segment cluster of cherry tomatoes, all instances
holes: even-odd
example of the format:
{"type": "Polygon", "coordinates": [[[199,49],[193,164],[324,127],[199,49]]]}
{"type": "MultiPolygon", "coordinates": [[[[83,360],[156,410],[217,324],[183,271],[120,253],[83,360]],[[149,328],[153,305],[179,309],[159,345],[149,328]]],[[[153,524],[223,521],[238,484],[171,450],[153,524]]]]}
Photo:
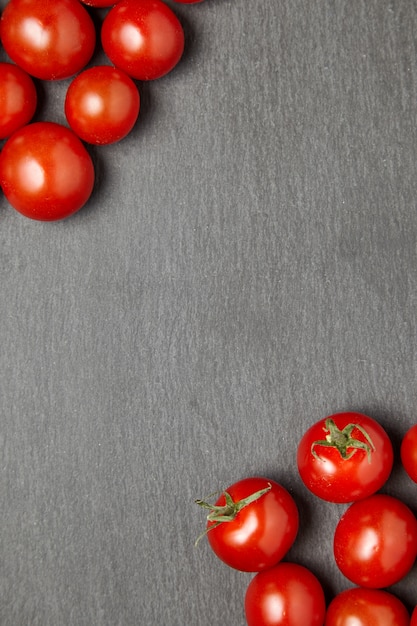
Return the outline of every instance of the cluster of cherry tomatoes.
{"type": "MultiPolygon", "coordinates": [[[[353,586],[339,593],[328,602],[319,578],[307,566],[283,560],[296,539],[299,528],[299,513],[295,500],[283,486],[265,477],[253,477],[240,480],[224,491],[214,504],[198,499],[196,503],[209,511],[205,531],[197,541],[206,535],[213,551],[226,565],[241,571],[255,573],[247,588],[244,602],[247,624],[253,626],[417,626],[417,594],[412,617],[402,601],[387,589],[407,576],[414,566],[417,556],[417,517],[401,499],[379,492],[390,477],[394,460],[393,445],[387,433],[377,421],[361,413],[343,412],[322,419],[307,430],[299,442],[296,454],[298,470],[303,483],[319,499],[334,503],[345,503],[347,507],[336,526],[333,539],[333,557],[340,571],[353,586]]],[[[409,429],[402,441],[400,453],[403,466],[410,479],[417,484],[417,424],[409,429]]]]}
{"type": "MultiPolygon", "coordinates": [[[[174,11],[162,0],[9,0],[1,14],[0,37],[3,48],[11,62],[0,63],[0,139],[5,140],[0,156],[0,186],[11,206],[24,215],[37,220],[51,221],[66,218],[84,206],[93,191],[95,174],[93,162],[85,144],[104,145],[119,141],[131,131],[139,115],[140,97],[137,81],[155,80],[170,72],[178,63],[184,51],[184,30],[174,11]],[[55,81],[72,78],[66,96],[64,106],[68,127],[54,122],[32,122],[38,104],[36,80],[55,81]],[[88,67],[99,42],[110,64],[88,67]],[[98,10],[105,11],[98,36],[98,10]]],[[[203,0],[173,0],[183,4],[194,4],[203,0]]]]}

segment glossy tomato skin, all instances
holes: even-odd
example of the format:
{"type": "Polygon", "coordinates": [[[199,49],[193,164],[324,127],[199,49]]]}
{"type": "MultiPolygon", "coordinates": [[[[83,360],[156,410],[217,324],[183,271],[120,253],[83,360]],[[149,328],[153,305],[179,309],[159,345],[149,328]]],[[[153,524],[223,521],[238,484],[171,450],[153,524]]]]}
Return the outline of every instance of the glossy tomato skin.
{"type": "Polygon", "coordinates": [[[114,143],[125,137],[132,129],[138,117],[140,108],[140,98],[138,89],[132,79],[124,72],[113,67],[105,65],[106,66],[95,66],[81,72],[71,83],[67,91],[65,102],[65,112],[68,123],[76,134],[85,141],[92,144],[101,145],[114,143]]]}
{"type": "Polygon", "coordinates": [[[52,122],[37,122],[25,126],[14,133],[6,142],[0,155],[0,185],[8,201],[17,211],[34,220],[51,221],[63,219],[79,210],[89,200],[94,184],[94,167],[90,156],[79,138],[68,128],[52,122]]]}
{"type": "MultiPolygon", "coordinates": [[[[317,445],[313,448],[317,456],[313,455],[312,447],[315,442],[325,440],[326,434],[326,417],[310,427],[305,433],[299,443],[297,451],[297,464],[300,476],[306,487],[317,496],[326,501],[337,503],[349,503],[370,496],[381,488],[387,482],[392,470],[394,457],[392,444],[387,433],[380,424],[370,417],[357,412],[343,412],[329,416],[340,430],[351,424],[358,424],[367,432],[375,448],[368,455],[365,449],[356,449],[350,458],[344,459],[337,448],[317,445]]],[[[367,446],[367,442],[362,432],[355,428],[352,432],[352,436],[367,446]]],[[[347,450],[352,453],[352,448],[347,450]]]]}
{"type": "Polygon", "coordinates": [[[35,113],[37,105],[37,93],[35,85],[31,77],[22,69],[16,65],[11,63],[4,62],[0,64],[0,140],[10,136],[14,131],[30,122],[35,113]]]}
{"type": "Polygon", "coordinates": [[[409,614],[404,604],[394,595],[386,591],[381,590],[357,587],[343,591],[333,598],[328,607],[326,615],[325,626],[409,626],[410,620],[409,614]]]}
{"type": "Polygon", "coordinates": [[[184,47],[184,32],[181,24],[177,17],[170,7],[161,0],[120,0],[107,14],[102,24],[101,37],[103,49],[112,63],[133,78],[142,81],[152,80],[162,77],[173,69],[179,61],[182,55],[184,47]]]}
{"type": "Polygon", "coordinates": [[[417,483],[417,423],[408,430],[402,440],[400,449],[401,455],[401,460],[404,468],[410,478],[417,483]]]}
{"type": "Polygon", "coordinates": [[[416,606],[413,611],[411,618],[410,626],[417,626],[417,606],[416,606]]]}
{"type": "Polygon", "coordinates": [[[323,626],[326,608],[324,592],[321,584],[315,575],[302,565],[287,562],[283,562],[270,569],[256,574],[249,584],[245,597],[245,613],[248,626],[323,626]]]}
{"type": "Polygon", "coordinates": [[[356,585],[371,588],[385,588],[398,582],[407,575],[413,566],[417,555],[417,519],[407,505],[398,499],[384,494],[376,494],[363,500],[351,504],[338,522],[334,535],[334,555],[336,563],[343,575],[356,585]]]}
{"type": "Polygon", "coordinates": [[[94,23],[86,9],[78,0],[10,0],[4,9],[0,22],[0,35],[5,51],[12,60],[32,76],[45,80],[52,80],[68,78],[84,68],[91,58],[95,48],[96,34],[94,23]]]}
{"type": "MultiPolygon", "coordinates": [[[[270,483],[270,491],[251,504],[241,510],[233,521],[220,523],[216,528],[212,522],[208,522],[207,527],[209,531],[207,536],[211,547],[217,556],[225,563],[231,567],[241,571],[256,572],[273,566],[283,558],[292,545],[298,532],[299,522],[299,515],[297,505],[292,497],[286,489],[274,481],[261,477],[251,477],[239,481],[231,486],[227,490],[235,503],[264,488],[270,483]]],[[[215,504],[220,505],[225,504],[225,499],[223,494],[215,504]]]]}
{"type": "Polygon", "coordinates": [[[119,0],[81,0],[83,4],[84,4],[91,7],[98,8],[109,8],[115,5],[119,0]]]}

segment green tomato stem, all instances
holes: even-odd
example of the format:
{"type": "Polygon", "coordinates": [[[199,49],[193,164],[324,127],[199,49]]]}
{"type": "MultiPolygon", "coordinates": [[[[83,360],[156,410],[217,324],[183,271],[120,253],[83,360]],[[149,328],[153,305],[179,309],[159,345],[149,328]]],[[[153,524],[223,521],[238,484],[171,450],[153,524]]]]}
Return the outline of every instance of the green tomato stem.
{"type": "Polygon", "coordinates": [[[358,424],[350,423],[342,429],[338,428],[332,418],[325,419],[325,432],[328,432],[324,440],[316,440],[311,447],[311,452],[313,456],[319,460],[324,461],[314,449],[318,446],[329,447],[337,449],[344,460],[348,460],[360,449],[366,451],[368,462],[371,462],[372,451],[375,451],[375,447],[370,436],[364,428],[358,424]],[[352,436],[353,429],[360,430],[366,441],[364,442],[352,436]]]}
{"type": "MultiPolygon", "coordinates": [[[[224,505],[215,505],[199,499],[195,500],[196,504],[210,511],[207,517],[207,521],[211,523],[202,534],[197,539],[195,543],[196,546],[203,537],[210,531],[222,523],[233,521],[241,510],[257,500],[270,491],[272,486],[269,482],[267,487],[255,492],[244,498],[236,502],[232,498],[230,494],[226,491],[223,492],[225,503],[224,505]]],[[[212,494],[211,497],[217,494],[212,494]]]]}

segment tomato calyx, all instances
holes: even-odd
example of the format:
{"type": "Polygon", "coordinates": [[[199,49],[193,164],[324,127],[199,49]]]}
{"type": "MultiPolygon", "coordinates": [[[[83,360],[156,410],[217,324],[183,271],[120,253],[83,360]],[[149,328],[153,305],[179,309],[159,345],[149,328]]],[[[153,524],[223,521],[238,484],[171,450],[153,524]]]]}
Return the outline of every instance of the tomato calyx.
{"type": "Polygon", "coordinates": [[[315,449],[318,446],[329,447],[337,449],[344,460],[348,460],[359,450],[363,450],[366,452],[369,464],[371,461],[371,455],[375,448],[371,438],[364,428],[359,424],[351,423],[347,425],[342,429],[338,428],[333,419],[327,418],[325,421],[324,431],[327,432],[325,439],[314,441],[311,447],[311,452],[313,456],[319,460],[323,460],[315,449]],[[353,429],[357,429],[364,437],[366,441],[362,441],[352,436],[353,429]]]}
{"type": "MultiPolygon", "coordinates": [[[[244,498],[235,502],[231,496],[226,490],[222,492],[225,499],[225,505],[217,505],[209,503],[205,500],[199,499],[195,500],[195,503],[205,509],[210,511],[207,517],[207,521],[211,523],[202,534],[196,539],[195,546],[209,532],[221,524],[227,522],[232,522],[240,511],[260,498],[272,489],[272,485],[268,483],[267,487],[257,491],[244,498]]],[[[213,493],[207,499],[219,494],[213,493]]]]}

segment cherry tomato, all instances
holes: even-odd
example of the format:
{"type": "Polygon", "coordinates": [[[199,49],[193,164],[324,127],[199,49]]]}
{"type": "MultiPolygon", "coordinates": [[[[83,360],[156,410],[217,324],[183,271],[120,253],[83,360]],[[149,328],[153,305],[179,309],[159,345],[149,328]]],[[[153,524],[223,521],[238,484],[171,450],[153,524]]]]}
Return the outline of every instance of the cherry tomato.
{"type": "Polygon", "coordinates": [[[417,606],[416,606],[413,611],[411,618],[410,626],[417,626],[417,606]]]}
{"type": "Polygon", "coordinates": [[[229,566],[241,571],[252,572],[260,571],[276,564],[282,559],[292,545],[297,535],[299,524],[299,515],[295,501],[286,489],[274,481],[261,477],[254,477],[241,480],[232,485],[222,494],[214,505],[197,499],[197,503],[210,511],[207,522],[206,531],[210,545],[216,555],[229,566]]]}
{"type": "Polygon", "coordinates": [[[4,62],[0,64],[0,139],[3,139],[11,135],[14,131],[30,122],[36,110],[37,104],[37,93],[35,85],[31,77],[22,69],[14,64],[4,62]]]}
{"type": "Polygon", "coordinates": [[[96,8],[108,8],[114,6],[119,0],[81,0],[83,4],[96,8]]]}
{"type": "Polygon", "coordinates": [[[400,449],[401,455],[401,459],[404,469],[412,480],[417,483],[417,423],[408,430],[403,438],[400,449]]]}
{"type": "Polygon", "coordinates": [[[319,421],[309,428],[300,441],[297,452],[297,464],[302,481],[311,492],[324,500],[337,503],[349,503],[371,495],[380,489],[389,478],[393,465],[393,449],[392,444],[385,430],[372,418],[362,414],[353,412],[345,412],[333,415],[319,421]]]}
{"type": "Polygon", "coordinates": [[[24,215],[35,220],[50,221],[62,219],[79,210],[87,201],[91,194],[94,183],[94,168],[91,158],[81,141],[70,129],[52,122],[37,122],[25,126],[15,132],[6,142],[0,155],[0,185],[9,203],[18,211],[24,215]]]}
{"type": "Polygon", "coordinates": [[[386,591],[359,587],[346,590],[338,594],[329,604],[326,615],[325,626],[409,626],[409,614],[404,604],[394,595],[386,591]]]}
{"type": "Polygon", "coordinates": [[[394,584],[406,576],[411,569],[417,556],[417,519],[407,505],[398,499],[384,494],[377,494],[350,505],[337,524],[334,536],[334,554],[336,562],[343,575],[356,585],[372,588],[383,588],[394,584]]]}
{"type": "Polygon", "coordinates": [[[170,7],[161,0],[120,0],[107,14],[102,25],[101,38],[104,51],[112,63],[117,67],[125,71],[129,76],[142,81],[156,79],[170,72],[178,63],[182,55],[184,47],[184,33],[180,22],[170,7]]]}
{"type": "Polygon", "coordinates": [[[95,49],[96,33],[93,21],[86,9],[78,0],[10,0],[3,11],[0,23],[0,35],[5,51],[11,59],[28,73],[37,78],[48,80],[68,78],[80,70],[89,62],[95,49]]]}
{"type": "Polygon", "coordinates": [[[322,626],[325,618],[325,599],[323,589],[320,582],[312,572],[303,566],[293,563],[283,562],[270,569],[256,574],[249,584],[245,597],[245,613],[248,626],[322,626]]]}
{"type": "Polygon", "coordinates": [[[116,68],[105,65],[103,66],[95,66],[81,72],[71,83],[67,91],[65,102],[65,112],[67,120],[72,129],[81,139],[92,144],[110,144],[118,141],[127,135],[133,127],[138,117],[140,106],[140,98],[138,89],[132,79],[122,71],[116,68]]]}

